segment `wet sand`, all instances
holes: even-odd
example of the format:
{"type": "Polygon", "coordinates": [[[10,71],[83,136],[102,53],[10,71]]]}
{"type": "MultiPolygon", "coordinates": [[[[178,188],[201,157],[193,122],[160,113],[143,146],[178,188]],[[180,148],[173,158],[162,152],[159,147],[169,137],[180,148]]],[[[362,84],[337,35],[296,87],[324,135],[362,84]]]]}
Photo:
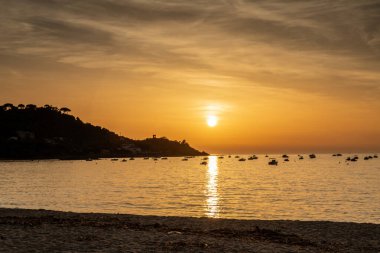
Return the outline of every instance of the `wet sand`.
{"type": "Polygon", "coordinates": [[[380,252],[380,224],[367,224],[319,221],[281,221],[247,220],[152,216],[144,216],[121,214],[88,214],[39,210],[13,209],[0,209],[0,252],[372,252],[380,252]]]}

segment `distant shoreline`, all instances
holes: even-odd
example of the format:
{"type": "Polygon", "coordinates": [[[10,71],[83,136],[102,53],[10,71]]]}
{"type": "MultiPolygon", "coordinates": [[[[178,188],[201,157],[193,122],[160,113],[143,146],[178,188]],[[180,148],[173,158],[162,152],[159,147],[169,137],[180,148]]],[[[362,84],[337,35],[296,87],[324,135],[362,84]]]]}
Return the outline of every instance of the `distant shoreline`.
{"type": "Polygon", "coordinates": [[[47,160],[86,160],[90,159],[92,160],[109,159],[116,158],[120,159],[139,158],[143,158],[147,157],[151,158],[174,157],[198,157],[207,156],[210,154],[206,153],[202,153],[200,154],[176,154],[172,155],[162,154],[163,155],[157,154],[145,154],[131,155],[119,154],[103,156],[84,155],[78,156],[59,156],[45,157],[41,156],[31,157],[0,157],[0,161],[24,161],[47,160]]]}
{"type": "Polygon", "coordinates": [[[122,251],[128,251],[139,252],[144,251],[167,252],[218,252],[222,251],[229,252],[380,252],[380,224],[318,221],[291,221],[241,220],[185,217],[148,216],[122,214],[79,213],[41,210],[0,208],[0,252],[22,252],[33,249],[37,252],[66,251],[84,252],[101,251],[107,252],[122,251]]]}
{"type": "MultiPolygon", "coordinates": [[[[35,161],[42,160],[40,161],[47,160],[63,160],[61,161],[68,160],[92,160],[96,161],[96,160],[117,158],[118,159],[141,158],[160,158],[165,157],[169,158],[184,157],[191,157],[214,156],[222,156],[226,157],[231,156],[232,159],[236,156],[245,156],[249,157],[251,154],[212,154],[205,153],[195,154],[188,155],[190,154],[175,154],[171,155],[159,154],[153,154],[145,153],[147,154],[125,155],[118,154],[103,156],[84,155],[76,156],[64,156],[42,157],[38,156],[34,157],[0,157],[0,161],[35,161]]],[[[363,156],[370,155],[376,155],[380,152],[354,152],[352,153],[346,153],[342,154],[343,157],[355,155],[363,156]]],[[[283,153],[278,153],[274,154],[268,153],[254,153],[259,156],[267,156],[269,157],[282,156],[283,153]]],[[[322,155],[328,155],[332,156],[333,153],[315,153],[317,156],[322,155]]],[[[289,157],[293,156],[297,156],[297,153],[286,153],[289,157]]],[[[306,155],[309,153],[299,153],[298,154],[306,155]]],[[[262,158],[268,158],[264,157],[262,158]]]]}
{"type": "MultiPolygon", "coordinates": [[[[146,155],[142,155],[130,156],[120,155],[101,157],[84,156],[74,157],[52,157],[54,158],[47,157],[43,158],[39,157],[35,158],[1,158],[0,156],[0,161],[37,161],[42,160],[40,161],[47,160],[53,160],[62,161],[69,160],[67,161],[74,160],[72,161],[82,160],[86,160],[90,159],[94,161],[98,160],[107,159],[117,158],[118,159],[140,158],[147,158],[145,157],[154,158],[160,158],[164,157],[171,158],[186,157],[190,157],[191,156],[186,155],[163,155],[161,156],[148,154],[146,155]]],[[[200,155],[191,155],[192,158],[193,157],[197,157],[208,156],[208,154],[202,154],[200,155]]]]}

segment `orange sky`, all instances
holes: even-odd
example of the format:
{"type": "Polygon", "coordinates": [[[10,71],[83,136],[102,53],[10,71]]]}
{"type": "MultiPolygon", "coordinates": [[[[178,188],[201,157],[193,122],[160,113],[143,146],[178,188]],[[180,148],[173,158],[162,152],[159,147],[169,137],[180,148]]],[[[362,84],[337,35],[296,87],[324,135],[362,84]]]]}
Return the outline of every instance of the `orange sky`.
{"type": "Polygon", "coordinates": [[[279,0],[267,1],[155,1],[33,1],[0,1],[4,7],[0,11],[0,103],[34,103],[38,105],[48,104],[71,107],[73,114],[88,122],[99,125],[131,138],[144,138],[155,134],[173,139],[186,139],[193,147],[213,153],[320,152],[372,152],[380,150],[380,24],[380,5],[374,1],[348,1],[344,2],[298,1],[287,3],[279,0]],[[218,125],[212,128],[207,126],[207,115],[218,116],[218,125]]]}

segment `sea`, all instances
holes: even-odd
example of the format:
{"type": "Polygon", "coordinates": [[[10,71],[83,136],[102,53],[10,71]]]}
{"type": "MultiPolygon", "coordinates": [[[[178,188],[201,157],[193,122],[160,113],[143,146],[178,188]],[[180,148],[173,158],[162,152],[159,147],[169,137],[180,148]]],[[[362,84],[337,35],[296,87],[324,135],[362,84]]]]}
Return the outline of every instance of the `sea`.
{"type": "Polygon", "coordinates": [[[297,155],[290,155],[287,162],[279,155],[257,155],[258,159],[239,161],[240,157],[247,159],[250,155],[232,155],[182,158],[184,157],[170,157],[166,159],[140,158],[130,159],[103,159],[90,161],[76,160],[0,161],[0,208],[23,208],[83,212],[119,213],[145,215],[207,217],[218,218],[280,220],[301,220],[314,221],[321,220],[380,224],[380,158],[364,160],[365,156],[374,154],[359,154],[356,162],[346,161],[347,157],[354,154],[345,154],[339,157],[328,154],[317,154],[315,159],[310,159],[307,154],[302,161],[297,155]],[[277,158],[278,166],[267,165],[270,158],[277,158]]]}

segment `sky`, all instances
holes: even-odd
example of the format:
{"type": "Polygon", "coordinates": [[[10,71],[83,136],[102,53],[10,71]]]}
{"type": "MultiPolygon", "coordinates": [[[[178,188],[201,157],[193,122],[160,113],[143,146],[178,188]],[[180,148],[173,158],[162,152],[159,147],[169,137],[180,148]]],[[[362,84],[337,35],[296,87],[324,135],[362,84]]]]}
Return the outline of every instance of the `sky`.
{"type": "Polygon", "coordinates": [[[59,107],[68,106],[83,121],[102,126],[130,138],[140,139],[156,135],[178,140],[186,139],[193,147],[213,153],[374,152],[380,150],[380,1],[368,0],[305,1],[257,0],[130,0],[0,0],[0,103],[49,104],[59,107]],[[217,125],[211,127],[206,123],[211,120],[217,125]]]}

